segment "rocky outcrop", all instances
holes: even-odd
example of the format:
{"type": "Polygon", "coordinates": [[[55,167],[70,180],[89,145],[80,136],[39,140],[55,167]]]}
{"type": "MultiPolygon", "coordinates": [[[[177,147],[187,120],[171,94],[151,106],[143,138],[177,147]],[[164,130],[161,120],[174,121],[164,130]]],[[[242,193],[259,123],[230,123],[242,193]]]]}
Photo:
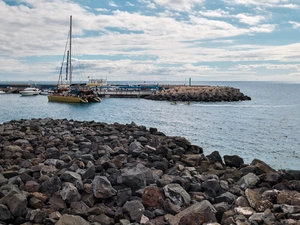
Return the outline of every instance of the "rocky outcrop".
{"type": "Polygon", "coordinates": [[[111,225],[142,224],[153,225],[168,224],[172,225],[199,224],[220,224],[224,225],[235,224],[300,224],[300,171],[275,170],[257,158],[247,165],[240,156],[227,155],[222,158],[217,151],[205,156],[201,147],[193,145],[183,137],[169,137],[153,128],[148,129],[133,123],[124,125],[82,121],[45,119],[11,121],[0,125],[0,224],[37,224],[56,225],[71,224],[111,225]]]}
{"type": "Polygon", "coordinates": [[[251,100],[251,98],[247,96],[240,92],[240,90],[232,87],[224,86],[176,86],[166,90],[157,91],[146,97],[146,99],[157,100],[180,101],[212,102],[233,101],[238,101],[251,100]]]}

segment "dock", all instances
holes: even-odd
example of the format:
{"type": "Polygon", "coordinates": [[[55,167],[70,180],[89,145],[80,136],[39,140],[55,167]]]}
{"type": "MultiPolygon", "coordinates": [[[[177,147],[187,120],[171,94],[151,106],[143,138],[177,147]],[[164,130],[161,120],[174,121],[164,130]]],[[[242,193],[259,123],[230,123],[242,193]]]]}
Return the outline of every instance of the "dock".
{"type": "Polygon", "coordinates": [[[121,90],[108,91],[100,90],[102,91],[98,91],[98,95],[102,98],[144,98],[152,94],[152,91],[139,91],[121,90]]]}

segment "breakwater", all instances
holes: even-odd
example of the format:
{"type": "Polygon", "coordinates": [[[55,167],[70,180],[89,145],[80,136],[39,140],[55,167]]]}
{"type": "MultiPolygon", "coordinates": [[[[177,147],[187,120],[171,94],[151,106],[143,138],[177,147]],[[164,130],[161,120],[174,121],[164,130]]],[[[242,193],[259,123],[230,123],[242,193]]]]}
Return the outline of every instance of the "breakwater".
{"type": "MultiPolygon", "coordinates": [[[[240,89],[227,86],[208,86],[200,85],[202,86],[194,85],[189,86],[183,85],[159,85],[158,83],[156,91],[152,90],[146,86],[139,90],[125,89],[127,88],[120,89],[116,88],[119,86],[106,86],[92,87],[94,91],[96,91],[101,98],[143,98],[153,100],[182,101],[209,102],[225,102],[240,101],[251,100],[251,97],[243,94],[240,89]]],[[[0,84],[0,89],[8,93],[18,93],[26,87],[28,87],[31,85],[21,84],[11,84],[2,88],[0,84]]],[[[42,90],[45,89],[54,89],[58,85],[48,84],[40,84],[35,86],[42,90]]]]}
{"type": "Polygon", "coordinates": [[[222,158],[217,151],[205,156],[200,146],[193,145],[183,137],[171,137],[160,132],[155,128],[148,128],[134,124],[110,124],[91,121],[80,121],[45,118],[47,119],[13,120],[0,125],[0,221],[4,224],[100,224],[168,224],[175,225],[212,223],[217,224],[298,224],[300,207],[300,171],[275,170],[259,159],[255,159],[249,164],[245,164],[242,158],[236,155],[226,155],[222,158]]]}
{"type": "Polygon", "coordinates": [[[182,101],[195,101],[212,102],[233,101],[237,101],[252,100],[249,96],[244,95],[239,89],[231,87],[225,86],[175,86],[169,89],[158,91],[146,97],[147,99],[156,100],[182,101]]]}

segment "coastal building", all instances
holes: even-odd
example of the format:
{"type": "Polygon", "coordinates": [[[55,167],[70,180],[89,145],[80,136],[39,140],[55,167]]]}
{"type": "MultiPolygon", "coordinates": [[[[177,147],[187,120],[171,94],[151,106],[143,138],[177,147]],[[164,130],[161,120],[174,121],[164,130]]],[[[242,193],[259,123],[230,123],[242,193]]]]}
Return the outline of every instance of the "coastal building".
{"type": "Polygon", "coordinates": [[[90,79],[89,78],[88,83],[87,85],[90,86],[106,86],[108,85],[107,80],[108,79],[90,79]]]}

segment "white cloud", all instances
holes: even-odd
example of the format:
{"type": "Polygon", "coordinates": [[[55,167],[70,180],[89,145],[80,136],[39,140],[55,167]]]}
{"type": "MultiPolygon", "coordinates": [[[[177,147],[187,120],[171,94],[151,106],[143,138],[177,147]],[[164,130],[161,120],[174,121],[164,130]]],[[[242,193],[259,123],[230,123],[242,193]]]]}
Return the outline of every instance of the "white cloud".
{"type": "Polygon", "coordinates": [[[250,25],[254,25],[259,24],[263,19],[264,21],[264,17],[259,15],[255,16],[256,15],[251,15],[243,14],[239,13],[241,14],[236,15],[236,19],[237,17],[240,21],[240,22],[250,25]]]}
{"type": "Polygon", "coordinates": [[[132,3],[127,1],[126,4],[126,5],[134,7],[132,6],[136,6],[132,3]]]}
{"type": "MultiPolygon", "coordinates": [[[[0,80],[7,79],[7,75],[23,80],[28,80],[28,76],[56,80],[59,67],[66,41],[69,27],[69,14],[73,15],[74,46],[83,57],[87,55],[92,59],[80,61],[86,66],[87,72],[99,76],[109,76],[110,80],[130,79],[134,80],[165,79],[182,80],[182,77],[189,76],[207,79],[211,78],[218,79],[253,79],[264,79],[262,75],[257,74],[257,70],[262,69],[272,71],[275,79],[280,79],[280,72],[284,76],[295,72],[295,66],[299,61],[299,53],[300,45],[298,40],[282,40],[278,31],[276,36],[272,36],[279,23],[271,18],[272,11],[260,12],[237,12],[231,4],[214,10],[208,10],[203,6],[201,11],[193,11],[193,7],[197,4],[206,4],[202,1],[139,0],[139,4],[154,8],[146,13],[142,11],[128,12],[119,6],[118,10],[104,7],[95,8],[95,15],[87,6],[83,7],[73,2],[58,0],[46,1],[25,0],[26,5],[10,6],[0,0],[1,29],[0,36],[0,80]],[[269,46],[259,40],[260,34],[267,34],[274,38],[269,46]],[[258,42],[254,45],[246,39],[250,34],[252,39],[258,42]],[[165,7],[164,11],[153,10],[158,6],[165,7]],[[236,23],[237,19],[244,24],[236,23]],[[238,74],[246,74],[243,78],[238,74]]],[[[291,17],[288,21],[291,25],[284,28],[298,36],[300,24],[291,17]]],[[[266,4],[286,4],[290,2],[268,0],[266,4]]],[[[250,1],[238,1],[245,4],[259,5],[259,1],[250,1]]]]}
{"type": "Polygon", "coordinates": [[[255,27],[251,27],[250,30],[251,32],[262,33],[270,33],[274,31],[275,29],[275,25],[271,24],[261,24],[263,25],[259,25],[255,27]]]}
{"type": "Polygon", "coordinates": [[[190,11],[195,5],[199,5],[203,3],[204,0],[154,0],[155,3],[161,6],[171,9],[179,11],[190,11]]]}
{"type": "MultiPolygon", "coordinates": [[[[226,3],[230,5],[234,5],[236,4],[241,5],[250,6],[254,5],[258,7],[266,7],[279,8],[283,8],[298,9],[300,6],[296,4],[289,4],[289,1],[291,0],[263,0],[265,1],[257,0],[222,0],[226,3]]],[[[295,1],[296,3],[296,0],[295,1]]]]}
{"type": "Polygon", "coordinates": [[[114,7],[118,7],[116,3],[112,1],[110,1],[109,4],[109,6],[114,7]]]}
{"type": "Polygon", "coordinates": [[[296,28],[300,28],[300,22],[289,21],[289,23],[293,25],[293,28],[298,29],[296,28]]]}
{"type": "Polygon", "coordinates": [[[150,1],[152,0],[137,0],[138,2],[143,4],[146,5],[147,8],[154,9],[156,8],[156,4],[152,2],[150,1]]]}
{"type": "Polygon", "coordinates": [[[200,14],[206,17],[221,17],[228,16],[229,14],[229,13],[223,10],[219,9],[215,10],[207,10],[199,12],[199,14],[200,14]]]}

